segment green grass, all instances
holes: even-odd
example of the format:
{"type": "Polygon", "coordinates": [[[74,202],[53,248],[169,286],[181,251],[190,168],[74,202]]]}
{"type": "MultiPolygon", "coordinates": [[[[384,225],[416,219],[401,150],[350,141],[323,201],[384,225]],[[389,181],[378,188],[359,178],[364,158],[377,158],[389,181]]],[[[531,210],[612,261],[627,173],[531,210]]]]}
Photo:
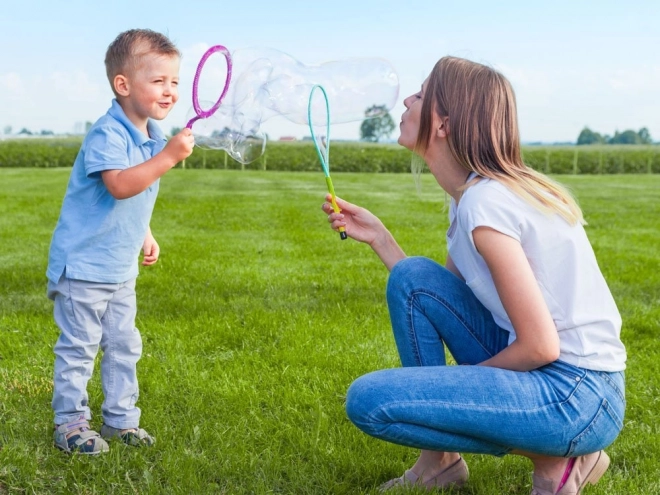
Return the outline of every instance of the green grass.
{"type": "MultiPolygon", "coordinates": [[[[164,177],[151,227],[162,249],[158,265],[142,270],[138,282],[138,324],[144,340],[144,354],[138,368],[141,390],[142,425],[157,437],[157,445],[148,451],[112,444],[110,454],[95,458],[65,455],[53,448],[51,439],[52,347],[58,335],[45,294],[47,251],[70,170],[64,169],[0,169],[0,493],[161,494],[253,493],[312,494],[374,493],[378,483],[400,474],[416,459],[416,451],[369,438],[347,420],[343,407],[344,393],[354,378],[375,369],[399,366],[384,298],[387,271],[365,245],[343,240],[329,229],[320,207],[326,190],[322,173],[174,170],[164,177]]],[[[598,486],[585,490],[585,494],[660,494],[660,365],[658,339],[660,320],[660,208],[658,175],[558,176],[575,191],[589,222],[588,233],[624,319],[623,339],[629,351],[627,378],[628,409],[623,433],[608,450],[613,463],[598,486]]],[[[388,225],[408,254],[445,260],[444,234],[447,224],[443,194],[430,176],[422,176],[423,188],[419,195],[409,174],[336,174],[333,178],[339,195],[373,210],[388,225]]],[[[528,494],[531,489],[531,464],[524,458],[467,455],[472,477],[463,494],[528,494]]],[[[99,427],[102,397],[98,371],[89,386],[94,426],[99,427]]]]}

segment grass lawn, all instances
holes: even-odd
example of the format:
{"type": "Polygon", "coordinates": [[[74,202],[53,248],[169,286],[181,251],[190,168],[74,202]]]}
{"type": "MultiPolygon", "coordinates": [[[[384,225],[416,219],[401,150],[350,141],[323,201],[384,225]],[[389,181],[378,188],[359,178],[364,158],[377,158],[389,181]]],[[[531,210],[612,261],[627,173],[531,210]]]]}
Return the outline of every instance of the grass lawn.
{"type": "MultiPolygon", "coordinates": [[[[138,281],[138,323],[145,346],[138,368],[141,391],[142,425],[158,439],[154,449],[136,449],[113,443],[109,454],[94,458],[64,455],[52,446],[52,348],[59,333],[52,319],[52,303],[45,297],[47,253],[70,169],[0,169],[0,494],[263,494],[373,494],[378,484],[403,472],[416,459],[416,451],[369,438],[347,420],[343,407],[344,393],[353,379],[375,369],[399,366],[384,298],[387,271],[366,245],[341,240],[328,226],[320,207],[326,190],[322,173],[174,170],[162,179],[160,194],[151,228],[162,249],[159,264],[141,271],[138,281]]],[[[558,176],[576,193],[589,223],[587,231],[624,319],[623,339],[628,349],[627,391],[628,407],[623,433],[608,450],[613,463],[599,484],[584,494],[660,495],[660,175],[558,176]]],[[[444,261],[447,220],[443,193],[428,174],[424,176],[419,194],[410,175],[368,174],[334,174],[337,194],[377,212],[409,255],[423,255],[444,261]]],[[[472,477],[462,494],[530,494],[531,463],[514,455],[499,459],[467,454],[472,477]]],[[[98,369],[89,387],[94,426],[100,428],[101,391],[98,369]]]]}

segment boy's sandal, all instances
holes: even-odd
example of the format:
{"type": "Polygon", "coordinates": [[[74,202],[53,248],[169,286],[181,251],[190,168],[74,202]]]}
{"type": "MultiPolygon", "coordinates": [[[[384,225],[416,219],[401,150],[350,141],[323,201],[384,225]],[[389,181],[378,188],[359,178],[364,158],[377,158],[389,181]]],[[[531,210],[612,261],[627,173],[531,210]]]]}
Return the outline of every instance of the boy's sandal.
{"type": "Polygon", "coordinates": [[[97,432],[91,429],[87,420],[81,418],[72,422],[66,423],[55,427],[54,436],[54,443],[56,447],[68,453],[77,453],[89,455],[96,455],[109,450],[109,446],[97,432]]]}
{"type": "Polygon", "coordinates": [[[148,434],[144,429],[140,428],[117,429],[104,424],[101,429],[101,436],[107,440],[114,439],[118,439],[127,445],[136,446],[151,446],[155,444],[155,438],[148,434]]]}
{"type": "Polygon", "coordinates": [[[437,488],[459,488],[465,484],[469,476],[469,471],[466,463],[461,456],[456,462],[434,477],[425,482],[411,470],[406,470],[403,476],[388,481],[379,486],[378,491],[383,492],[404,488],[421,487],[430,490],[437,488]]]}

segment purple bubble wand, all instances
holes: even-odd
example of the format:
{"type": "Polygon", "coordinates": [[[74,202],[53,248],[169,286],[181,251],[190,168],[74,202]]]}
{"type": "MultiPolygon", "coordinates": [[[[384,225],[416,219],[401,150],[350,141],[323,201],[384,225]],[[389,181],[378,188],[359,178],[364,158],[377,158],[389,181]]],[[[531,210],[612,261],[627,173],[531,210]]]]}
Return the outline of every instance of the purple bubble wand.
{"type": "Polygon", "coordinates": [[[221,45],[215,45],[208,49],[202,57],[197,67],[193,83],[193,89],[192,93],[193,107],[196,115],[186,123],[186,128],[192,129],[193,124],[200,119],[205,119],[211,117],[219,108],[228,90],[231,79],[232,71],[232,61],[230,53],[228,49],[221,45]],[[224,56],[227,64],[227,74],[223,90],[215,104],[209,110],[204,110],[201,106],[199,100],[198,89],[200,76],[204,65],[210,56],[217,52],[221,52],[224,56]]]}

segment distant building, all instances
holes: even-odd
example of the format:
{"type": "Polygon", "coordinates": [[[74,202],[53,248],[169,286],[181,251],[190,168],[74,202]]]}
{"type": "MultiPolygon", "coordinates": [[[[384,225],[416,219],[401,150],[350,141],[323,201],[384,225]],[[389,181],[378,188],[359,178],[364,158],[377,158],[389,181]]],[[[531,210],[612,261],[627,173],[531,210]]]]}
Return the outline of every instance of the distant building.
{"type": "Polygon", "coordinates": [[[295,141],[298,139],[294,136],[281,136],[279,139],[279,141],[295,141]]]}

